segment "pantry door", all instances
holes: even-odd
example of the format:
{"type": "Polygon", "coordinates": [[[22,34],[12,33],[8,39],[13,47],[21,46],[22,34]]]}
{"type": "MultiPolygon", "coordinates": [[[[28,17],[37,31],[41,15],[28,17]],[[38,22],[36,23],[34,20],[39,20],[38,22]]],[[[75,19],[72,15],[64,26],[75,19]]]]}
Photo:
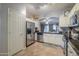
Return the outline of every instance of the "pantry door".
{"type": "Polygon", "coordinates": [[[9,9],[8,12],[8,49],[9,55],[13,55],[24,48],[25,44],[25,38],[26,32],[25,34],[26,29],[25,31],[26,22],[25,24],[25,19],[22,15],[18,13],[14,10],[13,9],[9,9]]]}

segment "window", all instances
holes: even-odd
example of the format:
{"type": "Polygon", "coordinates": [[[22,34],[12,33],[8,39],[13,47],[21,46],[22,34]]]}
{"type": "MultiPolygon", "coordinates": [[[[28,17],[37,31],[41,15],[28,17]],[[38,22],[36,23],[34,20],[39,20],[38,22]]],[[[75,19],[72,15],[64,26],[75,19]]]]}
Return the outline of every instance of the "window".
{"type": "Polygon", "coordinates": [[[44,32],[49,32],[49,25],[45,25],[44,28],[44,32]]]}
{"type": "Polygon", "coordinates": [[[45,24],[44,27],[44,32],[47,32],[58,33],[58,29],[59,31],[58,26],[59,28],[58,24],[45,24]]]}
{"type": "Polygon", "coordinates": [[[42,22],[41,25],[41,31],[44,32],[57,33],[59,33],[59,29],[60,31],[59,26],[59,18],[57,17],[50,17],[45,20],[47,21],[42,22]]]}

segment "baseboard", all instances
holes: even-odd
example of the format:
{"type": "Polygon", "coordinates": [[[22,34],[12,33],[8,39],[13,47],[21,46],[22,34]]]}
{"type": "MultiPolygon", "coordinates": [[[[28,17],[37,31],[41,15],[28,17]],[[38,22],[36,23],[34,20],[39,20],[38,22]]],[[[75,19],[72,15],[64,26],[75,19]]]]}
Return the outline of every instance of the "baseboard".
{"type": "Polygon", "coordinates": [[[24,47],[23,50],[27,48],[25,47],[24,47]]]}
{"type": "Polygon", "coordinates": [[[8,56],[8,53],[0,53],[0,56],[8,56]]]}
{"type": "Polygon", "coordinates": [[[23,50],[20,50],[18,51],[11,56],[14,56],[18,53],[22,51],[23,50]]]}
{"type": "Polygon", "coordinates": [[[25,46],[23,49],[19,50],[13,54],[11,55],[8,56],[14,56],[18,53],[27,48],[25,46]]]}

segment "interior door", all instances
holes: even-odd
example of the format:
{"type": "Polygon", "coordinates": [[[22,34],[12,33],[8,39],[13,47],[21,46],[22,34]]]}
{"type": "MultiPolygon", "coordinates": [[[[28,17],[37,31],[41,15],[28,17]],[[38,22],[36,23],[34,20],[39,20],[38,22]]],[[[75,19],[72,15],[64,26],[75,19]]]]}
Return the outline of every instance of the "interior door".
{"type": "Polygon", "coordinates": [[[35,31],[34,33],[35,28],[35,24],[31,22],[26,22],[26,47],[27,47],[35,42],[35,31]]]}
{"type": "Polygon", "coordinates": [[[25,34],[26,34],[24,28],[25,30],[25,24],[26,26],[25,20],[22,15],[19,14],[15,11],[11,9],[9,9],[8,14],[8,51],[9,55],[12,55],[21,50],[24,48],[24,42],[25,38],[24,40],[25,34]]]}

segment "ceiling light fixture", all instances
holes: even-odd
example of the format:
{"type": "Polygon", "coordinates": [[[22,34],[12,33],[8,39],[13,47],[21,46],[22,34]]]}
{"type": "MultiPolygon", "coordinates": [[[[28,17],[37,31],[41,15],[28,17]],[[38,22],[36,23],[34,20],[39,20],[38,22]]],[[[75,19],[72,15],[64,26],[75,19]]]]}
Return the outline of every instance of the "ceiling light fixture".
{"type": "Polygon", "coordinates": [[[21,13],[26,16],[26,9],[23,9],[21,13]]]}

